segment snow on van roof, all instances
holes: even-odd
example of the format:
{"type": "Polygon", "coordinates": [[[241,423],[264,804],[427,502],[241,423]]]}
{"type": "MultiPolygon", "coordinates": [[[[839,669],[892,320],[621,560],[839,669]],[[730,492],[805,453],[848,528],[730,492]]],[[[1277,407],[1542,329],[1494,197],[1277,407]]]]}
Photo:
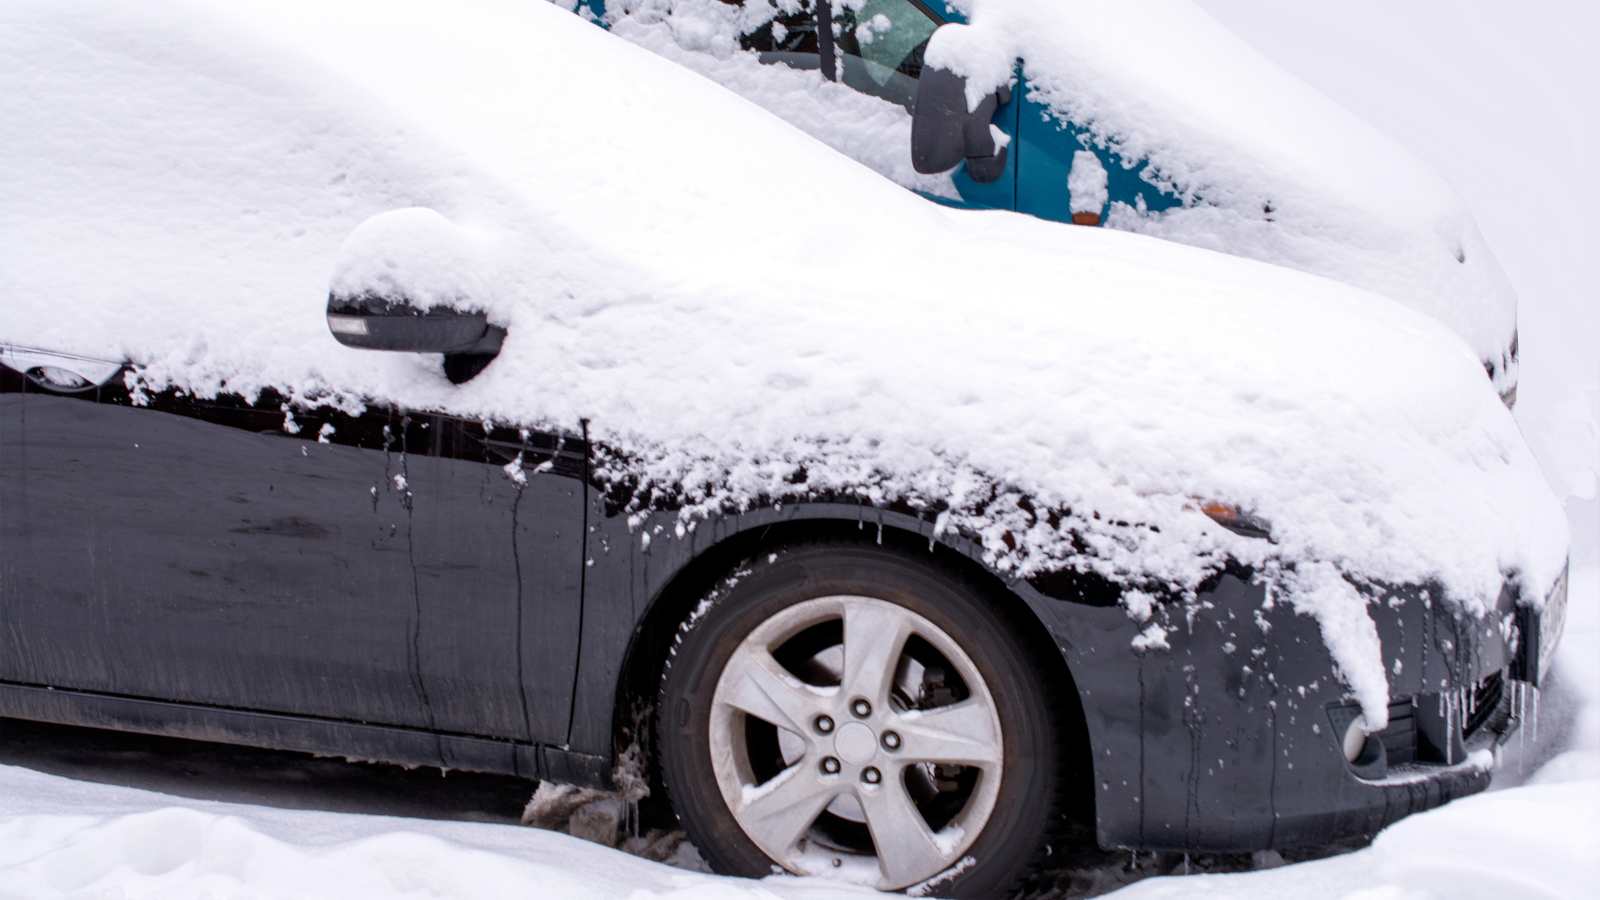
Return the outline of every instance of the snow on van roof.
{"type": "Polygon", "coordinates": [[[1317,90],[1275,65],[1189,0],[1074,0],[1070,3],[1040,3],[1033,0],[949,0],[971,23],[943,28],[929,44],[926,61],[969,75],[969,99],[979,98],[1011,80],[1019,58],[1031,94],[1064,122],[1086,129],[1090,138],[1130,161],[1148,161],[1147,175],[1187,200],[1185,206],[1152,214],[1123,205],[1112,210],[1109,225],[1298,268],[1376,290],[1444,321],[1462,335],[1507,386],[1508,345],[1516,325],[1516,296],[1469,214],[1446,183],[1408,151],[1317,90]]]}
{"type": "Polygon", "coordinates": [[[1564,563],[1565,523],[1511,417],[1489,388],[1473,352],[1436,323],[1381,297],[1300,273],[1133,235],[939,207],[893,185],[718,86],[547,5],[513,0],[214,0],[161,2],[13,0],[0,30],[0,116],[10,135],[0,146],[0,341],[133,361],[139,385],[209,394],[280,389],[298,404],[388,402],[532,426],[589,427],[608,452],[602,478],[636,477],[679,503],[686,527],[711,512],[812,495],[910,504],[980,544],[995,569],[1019,575],[1089,567],[1125,581],[1192,589],[1225,558],[1299,565],[1288,596],[1318,616],[1353,687],[1381,723],[1384,675],[1371,619],[1341,574],[1401,582],[1438,577],[1466,609],[1487,609],[1507,577],[1520,578],[1536,601],[1564,563]],[[344,349],[326,331],[323,303],[336,272],[343,290],[372,285],[471,302],[509,330],[500,358],[469,384],[448,385],[437,358],[344,349]],[[1196,508],[1201,499],[1229,502],[1273,523],[1273,544],[1224,532],[1196,508]]]}

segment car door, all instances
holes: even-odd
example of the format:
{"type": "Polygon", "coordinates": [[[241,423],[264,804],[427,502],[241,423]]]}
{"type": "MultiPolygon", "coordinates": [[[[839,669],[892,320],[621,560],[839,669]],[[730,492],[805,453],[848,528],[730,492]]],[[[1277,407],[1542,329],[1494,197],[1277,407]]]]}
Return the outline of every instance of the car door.
{"type": "Polygon", "coordinates": [[[0,682],[528,741],[566,734],[583,560],[584,447],[576,438],[499,429],[458,417],[373,406],[358,413],[295,410],[274,393],[208,398],[141,388],[120,365],[0,346],[0,682]]]}

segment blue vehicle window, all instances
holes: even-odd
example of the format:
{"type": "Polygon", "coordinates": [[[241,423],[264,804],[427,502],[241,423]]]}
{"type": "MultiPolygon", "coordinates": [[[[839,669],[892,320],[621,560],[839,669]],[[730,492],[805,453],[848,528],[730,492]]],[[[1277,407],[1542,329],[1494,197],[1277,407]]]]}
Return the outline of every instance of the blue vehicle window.
{"type": "Polygon", "coordinates": [[[741,38],[741,45],[744,49],[757,52],[761,62],[783,64],[794,68],[814,70],[820,68],[820,46],[816,13],[808,2],[800,12],[781,13],[763,26],[741,38]]]}
{"type": "Polygon", "coordinates": [[[774,19],[741,38],[741,47],[757,52],[762,63],[777,63],[800,69],[824,68],[824,75],[864,93],[913,109],[927,43],[942,20],[917,0],[862,0],[858,5],[814,4],[802,0],[799,11],[778,13],[774,19]],[[826,36],[820,33],[821,26],[828,29],[826,36]]]}
{"type": "Polygon", "coordinates": [[[910,110],[914,105],[926,47],[935,29],[942,23],[926,8],[910,0],[864,0],[858,8],[841,8],[834,16],[837,52],[839,56],[842,81],[855,89],[896,103],[910,110]]]}

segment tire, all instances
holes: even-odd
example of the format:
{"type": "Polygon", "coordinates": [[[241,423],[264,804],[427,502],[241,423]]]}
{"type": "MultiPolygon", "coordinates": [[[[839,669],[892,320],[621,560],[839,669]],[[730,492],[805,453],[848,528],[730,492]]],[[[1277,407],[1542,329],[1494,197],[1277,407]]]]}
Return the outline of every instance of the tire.
{"type": "Polygon", "coordinates": [[[778,870],[845,879],[891,890],[925,887],[945,897],[999,897],[1014,891],[1041,855],[1058,821],[1064,777],[1056,709],[1024,642],[991,597],[939,567],[934,559],[850,544],[818,544],[764,557],[739,569],[685,624],[664,672],[656,720],[660,769],[668,797],[691,841],[718,872],[759,878],[778,870]]]}

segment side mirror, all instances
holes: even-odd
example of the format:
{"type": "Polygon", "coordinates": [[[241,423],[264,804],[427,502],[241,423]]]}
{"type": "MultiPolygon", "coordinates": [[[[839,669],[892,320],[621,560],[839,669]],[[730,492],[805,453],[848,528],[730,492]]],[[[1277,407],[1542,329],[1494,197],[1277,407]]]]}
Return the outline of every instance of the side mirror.
{"type": "Polygon", "coordinates": [[[483,369],[499,352],[506,333],[503,328],[489,324],[486,313],[436,307],[427,310],[409,303],[403,298],[384,298],[369,294],[351,297],[329,294],[326,314],[328,326],[335,339],[345,346],[366,349],[418,353],[444,353],[446,375],[455,383],[465,382],[483,369]]]}
{"type": "Polygon", "coordinates": [[[447,377],[456,384],[470,379],[489,364],[500,351],[506,330],[491,324],[477,299],[483,292],[476,273],[482,269],[484,235],[476,230],[460,227],[430,208],[408,207],[376,214],[356,227],[341,248],[331,280],[327,305],[327,325],[336,340],[348,347],[412,353],[443,353],[447,377]]]}
{"type": "Polygon", "coordinates": [[[985,183],[997,180],[1004,171],[1008,147],[996,143],[990,124],[998,107],[1011,99],[1009,86],[987,97],[974,109],[968,110],[965,77],[946,69],[926,67],[919,80],[912,125],[912,159],[915,170],[923,174],[935,174],[949,171],[965,160],[969,174],[976,182],[985,183]]]}

